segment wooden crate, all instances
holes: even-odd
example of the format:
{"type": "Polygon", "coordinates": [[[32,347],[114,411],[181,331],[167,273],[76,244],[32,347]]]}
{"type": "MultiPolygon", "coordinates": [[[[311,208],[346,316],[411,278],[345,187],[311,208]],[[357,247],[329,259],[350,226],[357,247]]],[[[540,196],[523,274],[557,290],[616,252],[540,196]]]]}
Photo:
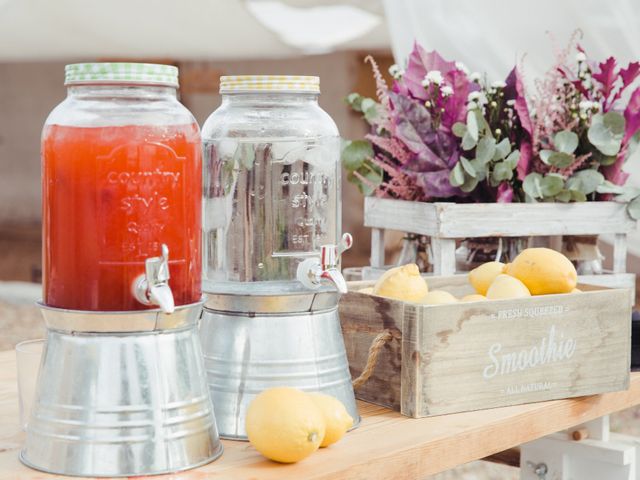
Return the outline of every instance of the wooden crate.
{"type": "Polygon", "coordinates": [[[456,239],[475,237],[559,237],[565,235],[589,235],[612,234],[614,238],[613,270],[604,275],[591,275],[581,278],[581,282],[602,286],[635,289],[635,275],[626,274],[627,234],[636,229],[638,223],[627,214],[625,204],[613,202],[541,203],[512,203],[508,204],[486,203],[472,203],[468,204],[411,202],[399,200],[365,197],[364,225],[372,228],[371,267],[380,269],[385,267],[384,248],[384,230],[388,229],[430,236],[432,245],[434,273],[438,275],[451,275],[455,273],[456,261],[455,257],[456,239]]]}
{"type": "MultiPolygon", "coordinates": [[[[371,286],[373,282],[351,282],[349,293],[341,298],[340,317],[352,376],[356,377],[363,371],[373,339],[384,330],[390,331],[393,337],[382,349],[371,378],[355,391],[357,398],[392,408],[410,417],[421,417],[578,396],[627,389],[629,384],[631,307],[626,289],[608,289],[583,285],[584,293],[539,296],[523,299],[425,306],[359,293],[358,289],[371,286]]],[[[430,289],[444,289],[458,297],[473,292],[465,275],[429,278],[430,289]]]]}

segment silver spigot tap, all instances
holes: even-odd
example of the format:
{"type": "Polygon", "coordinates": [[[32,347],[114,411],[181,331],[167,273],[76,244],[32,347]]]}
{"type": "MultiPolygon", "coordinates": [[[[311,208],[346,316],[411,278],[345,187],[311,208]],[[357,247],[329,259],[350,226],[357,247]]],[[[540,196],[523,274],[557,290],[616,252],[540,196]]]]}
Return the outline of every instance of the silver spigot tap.
{"type": "Polygon", "coordinates": [[[353,242],[353,238],[351,234],[345,233],[338,245],[330,244],[321,246],[320,254],[320,258],[309,258],[299,264],[297,271],[297,278],[302,284],[308,288],[315,289],[319,288],[322,283],[322,278],[334,284],[339,293],[343,294],[347,292],[347,286],[344,278],[338,267],[341,254],[352,246],[353,242]]]}
{"type": "Polygon", "coordinates": [[[148,258],[145,261],[145,274],[139,276],[134,280],[133,287],[133,292],[136,299],[140,302],[146,305],[158,305],[164,313],[173,313],[175,308],[174,298],[170,287],[168,283],[170,277],[169,268],[169,251],[167,245],[162,244],[161,251],[161,256],[148,258]]]}

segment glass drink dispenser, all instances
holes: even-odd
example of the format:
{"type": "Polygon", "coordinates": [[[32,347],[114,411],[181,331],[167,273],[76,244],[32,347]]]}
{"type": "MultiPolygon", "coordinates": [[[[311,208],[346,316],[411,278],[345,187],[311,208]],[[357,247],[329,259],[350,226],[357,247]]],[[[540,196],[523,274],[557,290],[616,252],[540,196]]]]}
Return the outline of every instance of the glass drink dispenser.
{"type": "Polygon", "coordinates": [[[178,71],[174,66],[124,63],[74,64],[66,67],[67,98],[49,114],[42,137],[43,236],[43,301],[40,306],[47,329],[46,345],[21,460],[29,466],[52,473],[90,477],[142,476],[179,471],[211,461],[222,454],[209,394],[197,326],[202,311],[201,278],[201,142],[199,128],[190,112],[177,101],[178,71]]]}
{"type": "Polygon", "coordinates": [[[311,391],[322,391],[340,399],[354,419],[358,418],[337,312],[339,294],[346,292],[346,284],[339,269],[339,255],[351,245],[351,235],[341,237],[340,140],[336,124],[318,104],[319,78],[306,76],[225,76],[220,81],[221,105],[203,125],[204,165],[203,200],[203,289],[206,295],[201,331],[207,374],[221,436],[238,439],[246,439],[244,420],[247,406],[255,395],[266,388],[285,385],[311,391]]]}

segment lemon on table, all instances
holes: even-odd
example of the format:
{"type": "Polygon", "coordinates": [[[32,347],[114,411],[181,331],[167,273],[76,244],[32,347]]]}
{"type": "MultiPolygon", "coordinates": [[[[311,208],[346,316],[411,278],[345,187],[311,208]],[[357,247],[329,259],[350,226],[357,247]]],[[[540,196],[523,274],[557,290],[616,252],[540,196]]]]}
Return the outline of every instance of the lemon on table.
{"type": "Polygon", "coordinates": [[[498,275],[490,286],[487,292],[486,298],[490,300],[530,297],[531,294],[523,282],[515,278],[505,274],[498,275]]]}
{"type": "Polygon", "coordinates": [[[419,302],[426,305],[431,305],[448,304],[457,303],[458,299],[448,292],[441,290],[435,290],[427,293],[419,302]]]}
{"type": "Polygon", "coordinates": [[[569,293],[577,286],[577,272],[571,261],[561,253],[548,248],[530,248],[522,251],[508,267],[506,273],[521,280],[533,295],[569,293]]]}
{"type": "Polygon", "coordinates": [[[503,272],[505,265],[501,262],[494,261],[485,263],[477,267],[469,272],[468,277],[470,283],[479,295],[486,295],[488,288],[497,276],[503,272]]]}
{"type": "Polygon", "coordinates": [[[349,428],[353,427],[353,419],[348,413],[342,402],[332,396],[320,393],[309,394],[324,416],[325,424],[325,435],[319,447],[326,447],[338,441],[342,438],[349,428]]]}
{"type": "Polygon", "coordinates": [[[269,459],[284,463],[292,463],[302,460],[318,449],[325,435],[325,422],[323,414],[309,395],[297,389],[285,387],[278,387],[265,390],[255,397],[249,406],[246,417],[246,429],[249,441],[260,453],[269,459]]]}
{"type": "Polygon", "coordinates": [[[413,264],[408,264],[400,267],[393,268],[384,273],[382,277],[379,278],[374,287],[373,294],[379,296],[412,302],[419,302],[428,292],[428,285],[421,275],[417,265],[413,264]]]}

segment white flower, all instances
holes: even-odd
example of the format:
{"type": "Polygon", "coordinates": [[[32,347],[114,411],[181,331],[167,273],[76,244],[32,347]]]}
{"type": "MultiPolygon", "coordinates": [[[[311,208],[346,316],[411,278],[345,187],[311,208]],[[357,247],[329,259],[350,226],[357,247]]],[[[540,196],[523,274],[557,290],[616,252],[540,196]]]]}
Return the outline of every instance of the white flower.
{"type": "Polygon", "coordinates": [[[587,58],[584,52],[578,52],[575,57],[576,61],[578,62],[582,62],[586,61],[586,57],[587,58]]]}
{"type": "Polygon", "coordinates": [[[461,61],[456,61],[455,64],[455,68],[460,71],[467,75],[469,75],[469,70],[464,63],[460,62],[461,61]]]}
{"type": "Polygon", "coordinates": [[[453,94],[453,90],[450,86],[446,85],[442,87],[441,87],[440,91],[443,96],[449,96],[453,94]]]}
{"type": "Polygon", "coordinates": [[[473,110],[477,108],[479,108],[478,104],[472,101],[470,102],[468,102],[466,106],[467,108],[467,110],[473,110]]]}
{"type": "Polygon", "coordinates": [[[488,100],[484,92],[478,91],[473,91],[468,94],[468,96],[467,101],[472,102],[476,102],[480,105],[485,105],[488,101],[488,100]]]}
{"type": "Polygon", "coordinates": [[[481,92],[477,91],[473,91],[468,94],[468,101],[473,101],[478,100],[481,96],[481,92]]]}
{"type": "Polygon", "coordinates": [[[588,100],[584,100],[579,103],[579,109],[581,113],[586,113],[586,112],[591,110],[598,111],[600,110],[600,104],[597,102],[590,101],[588,100]]]}
{"type": "Polygon", "coordinates": [[[507,100],[506,103],[509,106],[514,106],[515,104],[515,100],[513,99],[509,99],[511,100],[507,100]]]}
{"type": "Polygon", "coordinates": [[[494,81],[491,85],[491,87],[497,89],[504,88],[506,87],[506,83],[503,81],[494,81]]]}
{"type": "Polygon", "coordinates": [[[426,74],[423,81],[423,86],[426,81],[427,85],[431,83],[435,84],[436,85],[440,85],[443,81],[443,77],[440,71],[438,70],[432,70],[426,74]]]}
{"type": "Polygon", "coordinates": [[[390,66],[388,72],[389,70],[390,75],[396,80],[401,78],[404,74],[405,72],[396,64],[394,64],[390,66]]]}
{"type": "Polygon", "coordinates": [[[482,77],[480,73],[478,72],[474,72],[469,75],[469,79],[474,82],[478,82],[478,84],[482,77]]]}

